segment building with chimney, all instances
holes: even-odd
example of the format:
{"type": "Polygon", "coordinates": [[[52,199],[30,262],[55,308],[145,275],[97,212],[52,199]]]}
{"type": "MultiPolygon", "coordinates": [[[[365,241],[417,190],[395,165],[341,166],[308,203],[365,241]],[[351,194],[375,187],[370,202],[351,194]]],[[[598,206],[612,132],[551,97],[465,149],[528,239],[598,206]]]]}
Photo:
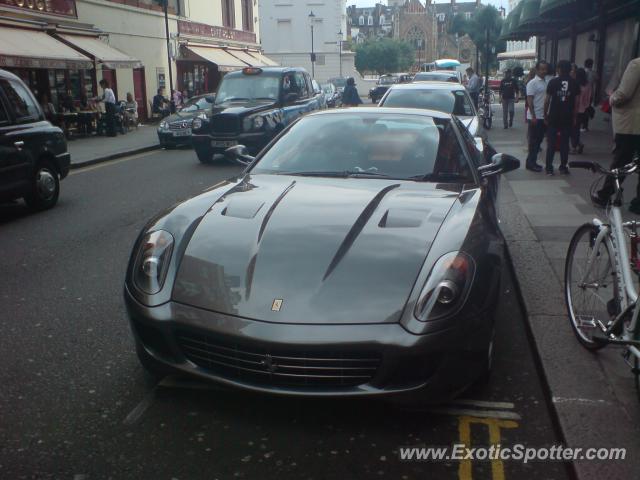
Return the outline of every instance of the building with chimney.
{"type": "Polygon", "coordinates": [[[430,0],[426,0],[426,5],[419,0],[406,0],[401,6],[397,0],[389,0],[389,5],[394,7],[396,12],[394,16],[394,37],[407,42],[414,47],[416,55],[416,62],[418,65],[428,62],[432,62],[437,59],[437,35],[435,9],[430,0]]]}

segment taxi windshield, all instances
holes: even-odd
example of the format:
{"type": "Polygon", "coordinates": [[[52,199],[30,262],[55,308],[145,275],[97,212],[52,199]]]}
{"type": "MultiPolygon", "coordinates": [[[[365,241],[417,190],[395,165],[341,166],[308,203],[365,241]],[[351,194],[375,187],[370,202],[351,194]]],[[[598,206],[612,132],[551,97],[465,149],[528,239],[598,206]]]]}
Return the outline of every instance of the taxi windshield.
{"type": "Polygon", "coordinates": [[[257,75],[243,75],[238,75],[226,76],[223,80],[216,95],[215,105],[220,105],[226,103],[235,102],[277,101],[279,92],[280,76],[263,74],[257,75]]]}

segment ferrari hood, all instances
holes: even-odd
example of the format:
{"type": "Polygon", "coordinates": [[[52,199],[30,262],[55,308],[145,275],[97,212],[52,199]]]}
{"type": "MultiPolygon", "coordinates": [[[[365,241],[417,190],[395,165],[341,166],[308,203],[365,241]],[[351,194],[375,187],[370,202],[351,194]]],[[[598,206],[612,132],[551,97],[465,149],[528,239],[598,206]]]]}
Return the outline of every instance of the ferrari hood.
{"type": "Polygon", "coordinates": [[[222,313],[271,322],[292,323],[381,323],[398,321],[403,308],[438,230],[459,193],[458,187],[396,180],[326,178],[273,175],[247,176],[212,206],[195,231],[183,255],[174,285],[173,300],[222,313]]]}

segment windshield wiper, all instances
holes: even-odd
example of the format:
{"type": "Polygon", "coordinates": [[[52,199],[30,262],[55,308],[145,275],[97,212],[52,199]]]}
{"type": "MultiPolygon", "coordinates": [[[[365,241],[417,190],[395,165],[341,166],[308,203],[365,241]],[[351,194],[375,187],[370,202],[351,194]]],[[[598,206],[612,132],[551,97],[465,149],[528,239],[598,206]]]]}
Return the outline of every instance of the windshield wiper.
{"type": "Polygon", "coordinates": [[[465,183],[469,181],[468,176],[463,174],[452,172],[443,172],[439,173],[433,173],[422,175],[417,175],[407,178],[411,180],[416,180],[430,182],[461,182],[465,183]]]}

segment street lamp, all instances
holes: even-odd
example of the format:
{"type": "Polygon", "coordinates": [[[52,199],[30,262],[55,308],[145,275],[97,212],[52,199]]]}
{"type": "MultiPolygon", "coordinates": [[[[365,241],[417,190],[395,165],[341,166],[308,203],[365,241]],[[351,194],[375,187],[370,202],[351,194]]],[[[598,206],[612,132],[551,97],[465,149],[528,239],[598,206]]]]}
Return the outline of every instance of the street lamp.
{"type": "Polygon", "coordinates": [[[339,77],[342,78],[342,50],[343,32],[340,30],[337,35],[338,35],[339,51],[339,77]]]}
{"type": "Polygon", "coordinates": [[[315,15],[312,10],[308,16],[310,24],[311,34],[311,57],[310,55],[312,66],[312,78],[316,77],[315,76],[315,62],[316,58],[314,48],[314,23],[315,15]]]}
{"type": "Polygon", "coordinates": [[[165,24],[165,31],[167,51],[168,61],[169,87],[170,86],[169,96],[171,104],[173,105],[173,91],[172,68],[172,63],[170,43],[170,36],[168,20],[168,0],[163,0],[163,4],[165,24]]]}

